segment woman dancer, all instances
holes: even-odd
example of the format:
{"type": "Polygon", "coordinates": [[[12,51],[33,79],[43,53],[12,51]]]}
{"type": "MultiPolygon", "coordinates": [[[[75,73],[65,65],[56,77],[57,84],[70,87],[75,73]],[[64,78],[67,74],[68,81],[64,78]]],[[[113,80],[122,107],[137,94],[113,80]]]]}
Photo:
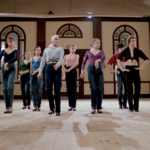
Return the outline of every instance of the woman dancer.
{"type": "Polygon", "coordinates": [[[49,101],[49,107],[51,111],[50,110],[49,114],[53,114],[55,111],[54,112],[55,105],[54,107],[53,90],[53,83],[54,85],[55,98],[56,110],[56,116],[60,116],[61,96],[60,89],[61,91],[61,81],[62,77],[61,66],[63,62],[64,52],[63,48],[59,47],[59,36],[57,35],[53,35],[51,39],[51,43],[49,47],[45,49],[43,54],[43,58],[41,62],[39,72],[38,77],[40,80],[42,72],[45,65],[45,63],[47,63],[45,71],[45,88],[47,95],[47,97],[49,101]]]}
{"type": "Polygon", "coordinates": [[[88,60],[89,60],[88,69],[88,78],[90,83],[91,95],[91,105],[92,109],[91,113],[93,114],[94,112],[95,114],[96,108],[98,113],[103,113],[101,109],[102,109],[102,100],[103,96],[104,80],[103,74],[100,63],[105,60],[105,56],[104,51],[100,50],[99,51],[100,45],[100,40],[96,38],[94,38],[91,44],[92,48],[91,50],[86,52],[85,57],[82,64],[81,73],[80,78],[83,79],[84,77],[84,68],[87,61],[88,60]]]}
{"type": "Polygon", "coordinates": [[[77,73],[76,66],[78,65],[79,61],[79,55],[75,54],[76,50],[76,45],[74,44],[72,44],[69,49],[70,50],[70,54],[66,55],[65,54],[64,61],[62,67],[65,72],[66,72],[66,84],[67,92],[69,103],[69,107],[68,111],[72,111],[70,110],[76,111],[76,107],[77,93],[77,73]],[[65,69],[65,63],[67,67],[65,69]]]}
{"type": "MultiPolygon", "coordinates": [[[[125,76],[124,71],[123,73],[119,67],[118,62],[117,64],[117,59],[120,54],[124,49],[124,45],[121,43],[120,42],[117,46],[118,53],[112,56],[108,62],[107,64],[110,69],[115,73],[116,73],[117,77],[118,94],[119,108],[121,109],[123,108],[128,109],[127,105],[126,107],[127,103],[127,91],[125,79],[125,76]],[[124,92],[123,103],[122,100],[122,96],[123,84],[124,86],[124,92]],[[115,64],[117,66],[117,70],[114,70],[112,64],[115,64]]],[[[123,60],[122,58],[121,63],[121,64],[123,68],[125,63],[125,59],[123,56],[123,60]]]]}
{"type": "Polygon", "coordinates": [[[127,87],[128,98],[129,104],[129,111],[133,112],[133,110],[134,108],[137,113],[139,110],[139,104],[140,86],[140,76],[139,71],[144,69],[148,62],[149,61],[147,56],[140,50],[136,48],[135,49],[136,42],[136,38],[134,36],[130,36],[128,39],[128,43],[129,47],[128,47],[123,51],[122,52],[119,56],[117,62],[118,60],[118,64],[121,70],[125,72],[125,76],[127,87]],[[141,67],[138,67],[139,57],[143,59],[144,61],[144,62],[141,67]],[[125,68],[123,68],[121,64],[121,60],[123,59],[124,56],[126,60],[125,64],[125,68]],[[133,96],[133,89],[132,82],[134,83],[135,88],[134,101],[134,105],[132,100],[133,96]]]}
{"type": "Polygon", "coordinates": [[[31,58],[31,67],[30,82],[30,91],[31,97],[33,101],[34,108],[33,111],[40,111],[41,109],[42,92],[43,82],[43,78],[41,74],[41,78],[39,78],[41,79],[37,78],[38,72],[39,74],[39,70],[40,64],[42,59],[40,55],[41,55],[41,47],[37,46],[36,48],[35,46],[34,52],[35,56],[31,58]]]}
{"type": "Polygon", "coordinates": [[[14,91],[14,84],[15,76],[16,72],[15,63],[18,59],[18,50],[14,49],[14,39],[12,37],[8,37],[7,40],[8,48],[7,48],[1,52],[0,57],[1,60],[2,56],[4,56],[4,63],[2,65],[2,70],[1,68],[2,76],[1,74],[2,84],[3,96],[5,101],[6,109],[5,114],[8,113],[12,113],[13,109],[13,105],[14,91]]]}
{"type": "Polygon", "coordinates": [[[30,66],[31,52],[27,51],[25,53],[25,60],[23,61],[21,61],[20,66],[20,70],[18,80],[18,82],[20,82],[21,93],[22,95],[23,105],[22,109],[26,109],[27,105],[29,110],[30,108],[30,99],[31,101],[30,96],[30,82],[29,84],[30,80],[30,66]],[[26,87],[26,93],[25,90],[25,85],[26,87]]]}

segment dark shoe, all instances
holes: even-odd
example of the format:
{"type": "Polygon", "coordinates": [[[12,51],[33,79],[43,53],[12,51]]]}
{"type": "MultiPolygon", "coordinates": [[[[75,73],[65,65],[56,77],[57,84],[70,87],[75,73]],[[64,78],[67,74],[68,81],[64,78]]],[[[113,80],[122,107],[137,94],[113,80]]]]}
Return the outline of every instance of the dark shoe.
{"type": "Polygon", "coordinates": [[[95,113],[95,109],[94,108],[91,112],[91,114],[94,114],[95,113]]]}
{"type": "Polygon", "coordinates": [[[22,109],[26,109],[26,106],[25,106],[23,107],[22,108],[22,109]]]}
{"type": "Polygon", "coordinates": [[[98,112],[96,113],[102,113],[104,112],[100,109],[96,111],[98,112]]]}
{"type": "Polygon", "coordinates": [[[33,110],[33,111],[37,111],[37,107],[36,106],[33,110]]]}
{"type": "Polygon", "coordinates": [[[12,113],[13,112],[13,108],[11,108],[13,107],[9,108],[8,113],[12,113]]]}
{"type": "Polygon", "coordinates": [[[122,105],[119,105],[119,109],[122,109],[122,105]]]}
{"type": "Polygon", "coordinates": [[[56,116],[60,116],[60,113],[56,113],[56,116]]]}
{"type": "Polygon", "coordinates": [[[71,109],[74,111],[76,111],[76,108],[71,109]]]}
{"type": "Polygon", "coordinates": [[[123,106],[124,109],[130,109],[126,106],[123,106]]]}
{"type": "Polygon", "coordinates": [[[39,111],[41,111],[39,107],[38,110],[39,111]]]}
{"type": "Polygon", "coordinates": [[[69,108],[68,111],[72,111],[72,108],[69,108]]]}
{"type": "Polygon", "coordinates": [[[28,106],[28,109],[30,109],[30,106],[28,106]]]}
{"type": "Polygon", "coordinates": [[[10,111],[7,110],[3,112],[5,113],[3,114],[6,114],[10,111]]]}
{"type": "Polygon", "coordinates": [[[53,110],[48,113],[49,114],[54,114],[54,110],[53,110]]]}
{"type": "Polygon", "coordinates": [[[135,112],[139,112],[139,110],[135,110],[135,112]]]}
{"type": "Polygon", "coordinates": [[[129,109],[129,112],[133,112],[133,110],[131,109],[129,109]]]}

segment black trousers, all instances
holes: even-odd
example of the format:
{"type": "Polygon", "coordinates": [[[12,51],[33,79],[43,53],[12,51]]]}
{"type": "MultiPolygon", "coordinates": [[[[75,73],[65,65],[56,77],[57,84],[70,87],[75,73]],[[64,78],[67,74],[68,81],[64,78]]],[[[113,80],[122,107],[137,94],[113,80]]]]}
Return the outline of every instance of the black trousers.
{"type": "Polygon", "coordinates": [[[140,77],[139,70],[136,70],[134,69],[138,67],[136,66],[125,66],[127,67],[125,68],[130,70],[130,72],[125,72],[125,77],[127,88],[128,101],[129,105],[129,109],[132,110],[133,110],[133,108],[136,110],[140,109],[139,108],[139,98],[141,86],[140,85],[140,81],[141,83],[140,77]],[[133,82],[134,84],[134,89],[135,87],[134,94],[134,104],[133,101],[133,82]]]}
{"type": "MultiPolygon", "coordinates": [[[[69,72],[66,73],[66,86],[67,92],[69,103],[69,107],[71,107],[76,108],[77,94],[77,71],[75,67],[74,69],[73,69],[69,72]]],[[[70,67],[67,67],[68,70],[70,67]]]]}
{"type": "Polygon", "coordinates": [[[20,80],[21,94],[22,94],[23,106],[28,106],[26,105],[30,106],[30,100],[31,102],[30,93],[30,82],[29,84],[30,78],[30,74],[29,73],[21,75],[20,80]],[[25,87],[26,85],[26,89],[25,91],[25,87]]]}

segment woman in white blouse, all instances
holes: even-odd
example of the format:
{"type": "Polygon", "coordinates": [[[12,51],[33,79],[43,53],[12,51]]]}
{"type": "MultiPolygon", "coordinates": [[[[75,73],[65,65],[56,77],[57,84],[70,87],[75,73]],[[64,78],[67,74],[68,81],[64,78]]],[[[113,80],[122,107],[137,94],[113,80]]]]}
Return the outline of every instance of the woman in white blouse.
{"type": "Polygon", "coordinates": [[[54,109],[56,106],[56,116],[58,116],[60,115],[61,97],[61,92],[60,94],[61,86],[61,79],[62,77],[61,66],[63,62],[64,52],[63,48],[58,46],[60,41],[58,35],[53,35],[51,39],[51,43],[49,47],[44,49],[43,58],[40,65],[39,73],[37,77],[40,78],[41,78],[42,72],[46,62],[45,77],[45,88],[47,95],[47,97],[49,101],[49,106],[50,110],[49,114],[53,114],[55,112],[54,109]],[[55,100],[55,104],[54,106],[53,89],[53,85],[54,84],[55,100]]]}

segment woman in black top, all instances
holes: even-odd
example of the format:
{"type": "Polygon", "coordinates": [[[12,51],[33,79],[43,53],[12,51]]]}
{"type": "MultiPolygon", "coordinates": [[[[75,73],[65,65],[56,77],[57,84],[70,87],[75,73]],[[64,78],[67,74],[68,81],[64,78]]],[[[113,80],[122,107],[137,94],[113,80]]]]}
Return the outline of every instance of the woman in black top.
{"type": "Polygon", "coordinates": [[[2,74],[1,76],[2,80],[2,84],[3,96],[5,100],[6,107],[6,111],[3,113],[12,113],[13,109],[12,107],[13,107],[14,88],[14,83],[16,71],[15,65],[15,61],[19,60],[18,59],[18,50],[15,50],[14,47],[14,39],[10,37],[7,40],[8,48],[7,48],[1,52],[0,57],[1,60],[2,56],[4,56],[4,63],[2,64],[2,68],[1,70],[2,74]]]}
{"type": "Polygon", "coordinates": [[[147,56],[140,50],[136,48],[135,49],[136,42],[136,38],[134,36],[130,36],[128,39],[128,43],[129,47],[126,48],[119,56],[117,60],[121,70],[124,71],[125,71],[125,78],[127,86],[128,97],[129,105],[129,111],[133,112],[133,110],[134,108],[137,113],[139,110],[139,102],[140,88],[140,76],[139,71],[144,69],[144,68],[147,64],[149,60],[147,56]],[[126,68],[122,68],[121,63],[121,61],[124,56],[126,60],[125,67],[126,68]],[[141,67],[138,67],[139,63],[139,57],[143,59],[144,61],[144,62],[141,67]],[[133,96],[133,88],[132,81],[134,84],[135,89],[134,96],[134,105],[132,100],[133,96]]]}

